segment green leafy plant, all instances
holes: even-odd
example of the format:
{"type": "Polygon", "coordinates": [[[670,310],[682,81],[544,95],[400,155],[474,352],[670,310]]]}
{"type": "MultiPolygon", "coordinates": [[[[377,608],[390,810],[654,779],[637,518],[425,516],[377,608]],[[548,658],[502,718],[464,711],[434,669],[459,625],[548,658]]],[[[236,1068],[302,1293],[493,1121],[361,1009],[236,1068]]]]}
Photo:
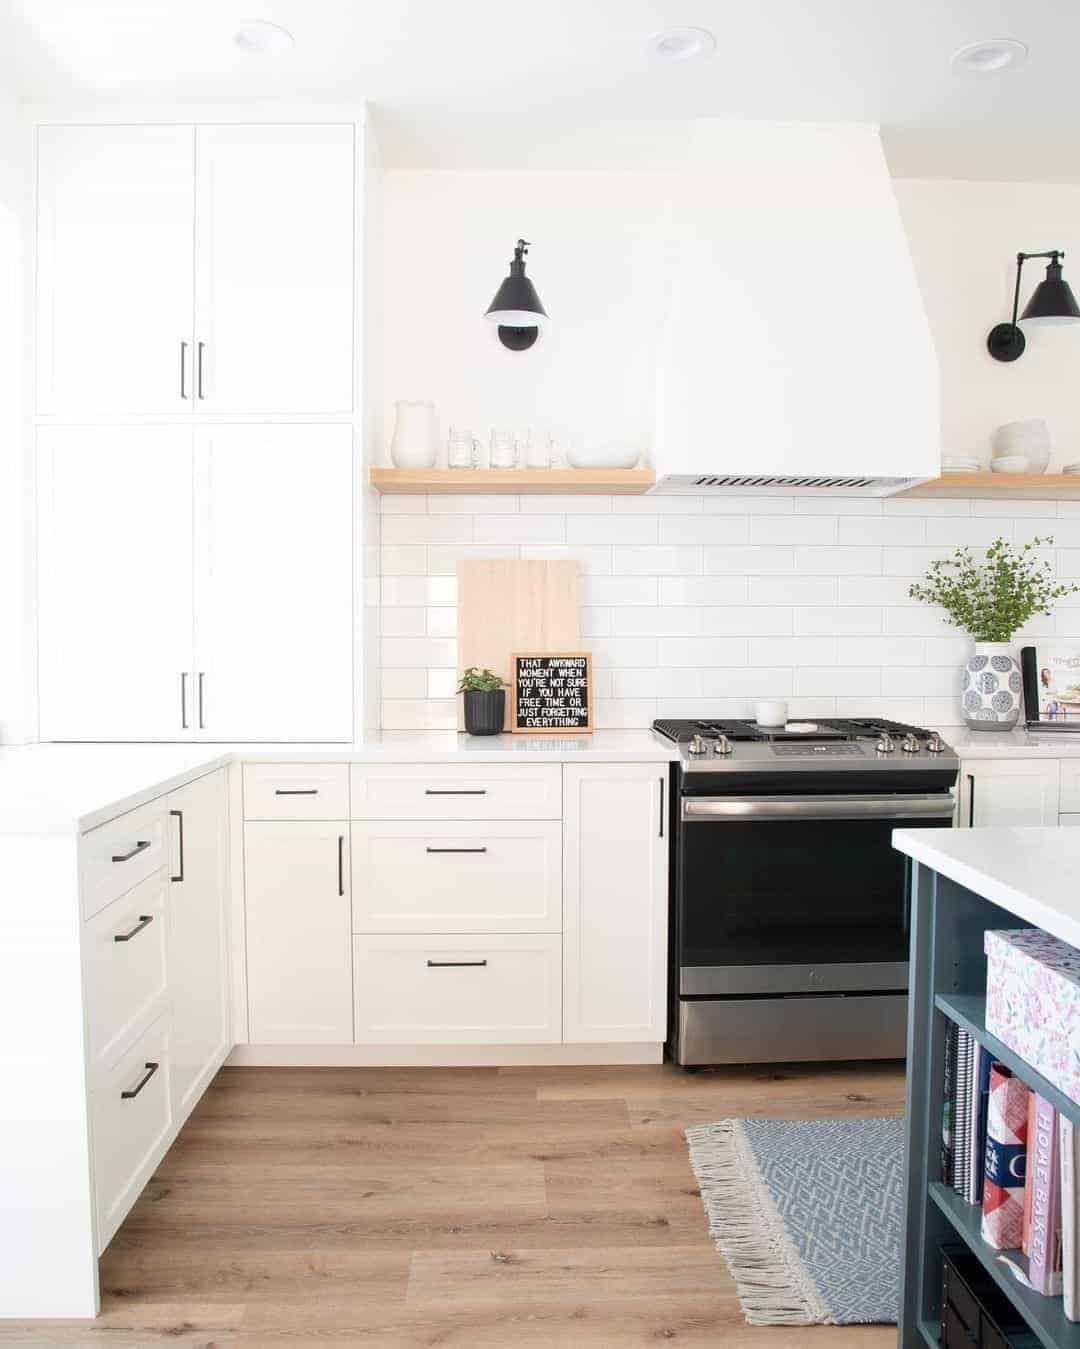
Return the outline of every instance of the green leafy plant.
{"type": "Polygon", "coordinates": [[[977,561],[968,547],[957,548],[951,559],[933,561],[923,582],[910,585],[910,597],[943,607],[952,624],[967,631],[976,641],[1007,642],[1034,614],[1050,614],[1055,601],[1080,590],[1078,584],[1057,582],[1049,563],[1033,554],[1036,548],[1053,544],[1053,537],[1034,538],[1017,550],[1000,536],[986,549],[985,560],[977,561]]]}
{"type": "Polygon", "coordinates": [[[486,668],[469,667],[461,674],[457,692],[462,693],[468,691],[493,691],[503,688],[505,684],[501,677],[486,668]]]}

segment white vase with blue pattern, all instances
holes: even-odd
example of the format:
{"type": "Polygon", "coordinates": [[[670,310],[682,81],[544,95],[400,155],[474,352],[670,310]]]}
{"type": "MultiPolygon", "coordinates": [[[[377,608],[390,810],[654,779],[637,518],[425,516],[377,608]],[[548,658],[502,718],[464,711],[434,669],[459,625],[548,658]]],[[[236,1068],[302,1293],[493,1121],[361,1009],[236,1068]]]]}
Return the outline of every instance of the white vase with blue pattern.
{"type": "Polygon", "coordinates": [[[964,722],[970,729],[994,731],[1009,730],[1018,723],[1022,702],[1022,680],[1019,666],[1013,655],[1010,644],[1001,642],[976,642],[974,653],[969,659],[961,676],[961,709],[964,722]]]}

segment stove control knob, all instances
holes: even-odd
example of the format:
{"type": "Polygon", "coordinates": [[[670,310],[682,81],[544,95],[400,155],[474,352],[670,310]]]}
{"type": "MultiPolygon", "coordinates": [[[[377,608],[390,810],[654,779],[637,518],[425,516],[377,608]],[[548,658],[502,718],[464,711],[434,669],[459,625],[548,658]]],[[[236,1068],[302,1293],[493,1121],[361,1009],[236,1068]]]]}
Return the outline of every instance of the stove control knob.
{"type": "Polygon", "coordinates": [[[877,742],[876,747],[877,751],[881,753],[892,753],[896,745],[887,731],[883,731],[877,742]]]}
{"type": "Polygon", "coordinates": [[[688,747],[688,751],[690,755],[695,757],[705,755],[708,751],[708,743],[702,735],[696,734],[689,742],[688,747]]]}
{"type": "Polygon", "coordinates": [[[911,733],[907,733],[904,737],[901,746],[902,751],[906,753],[918,753],[920,748],[919,740],[915,734],[911,733]]]}
{"type": "Polygon", "coordinates": [[[935,754],[942,753],[945,747],[943,741],[940,736],[936,732],[931,734],[926,743],[926,748],[928,752],[935,754]]]}
{"type": "Polygon", "coordinates": [[[723,756],[730,755],[733,751],[733,746],[729,739],[724,735],[720,734],[715,743],[714,749],[716,754],[723,756]]]}

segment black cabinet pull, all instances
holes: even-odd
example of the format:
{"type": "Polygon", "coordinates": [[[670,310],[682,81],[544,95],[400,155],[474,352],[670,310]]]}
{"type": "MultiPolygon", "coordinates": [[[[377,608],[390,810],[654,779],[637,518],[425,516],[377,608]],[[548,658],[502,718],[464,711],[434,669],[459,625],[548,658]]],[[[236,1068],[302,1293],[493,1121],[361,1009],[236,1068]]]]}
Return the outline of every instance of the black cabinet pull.
{"type": "Polygon", "coordinates": [[[122,863],[131,859],[140,853],[151,847],[151,840],[143,840],[137,842],[133,848],[127,853],[118,855],[112,855],[111,860],[114,863],[122,863]]]}
{"type": "Polygon", "coordinates": [[[339,897],[343,897],[345,893],[344,884],[344,870],[343,865],[344,839],[344,835],[338,835],[338,893],[339,897]]]}
{"type": "Polygon", "coordinates": [[[318,794],[318,789],[311,788],[309,789],[275,789],[275,796],[314,796],[318,794]]]}
{"type": "Polygon", "coordinates": [[[153,915],[139,915],[139,920],[136,926],[132,928],[129,932],[122,934],[114,935],[113,942],[122,943],[127,942],[131,940],[147,927],[153,920],[153,915]]]}
{"type": "Polygon", "coordinates": [[[426,963],[428,968],[450,968],[473,967],[486,967],[488,963],[486,959],[475,961],[435,961],[428,959],[426,963]]]}
{"type": "Polygon", "coordinates": [[[659,780],[660,785],[659,824],[659,837],[664,838],[665,822],[665,780],[662,775],[659,780]]]}
{"type": "Polygon", "coordinates": [[[184,829],[183,812],[179,810],[170,810],[170,816],[175,817],[178,821],[179,865],[178,874],[170,876],[170,882],[184,882],[184,829]]]}
{"type": "Polygon", "coordinates": [[[121,1092],[121,1099],[126,1100],[131,1100],[138,1096],[143,1089],[159,1068],[159,1063],[147,1061],[144,1065],[146,1071],[144,1075],[134,1088],[130,1090],[125,1090],[121,1092]]]}
{"type": "Polygon", "coordinates": [[[425,795],[430,796],[480,796],[487,794],[487,789],[425,789],[425,795]]]}
{"type": "Polygon", "coordinates": [[[473,854],[484,854],[488,851],[486,846],[474,847],[438,847],[426,846],[426,852],[430,854],[456,853],[473,854]]]}
{"type": "Polygon", "coordinates": [[[974,827],[975,803],[975,777],[971,774],[967,774],[967,780],[969,787],[969,812],[968,827],[974,827]]]}

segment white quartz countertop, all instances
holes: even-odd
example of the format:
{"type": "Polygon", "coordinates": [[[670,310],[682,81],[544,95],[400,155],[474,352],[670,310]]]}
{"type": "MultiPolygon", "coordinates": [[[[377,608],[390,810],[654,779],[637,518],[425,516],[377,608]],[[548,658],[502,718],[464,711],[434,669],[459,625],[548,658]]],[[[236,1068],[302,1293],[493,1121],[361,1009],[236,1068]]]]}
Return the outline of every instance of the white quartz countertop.
{"type": "Polygon", "coordinates": [[[941,734],[963,759],[1028,758],[1063,758],[1080,757],[1080,732],[1060,731],[1030,732],[1023,728],[1004,732],[974,731],[963,728],[942,729],[941,734]]]}
{"type": "Polygon", "coordinates": [[[991,827],[953,830],[907,829],[893,831],[893,844],[898,850],[1013,914],[1080,948],[1080,830],[1050,827],[1042,828],[991,827]]]}
{"type": "Polygon", "coordinates": [[[387,732],[355,744],[234,744],[76,745],[38,744],[0,749],[0,834],[48,834],[80,832],[177,788],[207,772],[234,761],[295,762],[499,762],[667,762],[678,757],[675,746],[646,730],[634,731],[602,731],[580,736],[546,735],[471,737],[451,732],[387,732]]]}

